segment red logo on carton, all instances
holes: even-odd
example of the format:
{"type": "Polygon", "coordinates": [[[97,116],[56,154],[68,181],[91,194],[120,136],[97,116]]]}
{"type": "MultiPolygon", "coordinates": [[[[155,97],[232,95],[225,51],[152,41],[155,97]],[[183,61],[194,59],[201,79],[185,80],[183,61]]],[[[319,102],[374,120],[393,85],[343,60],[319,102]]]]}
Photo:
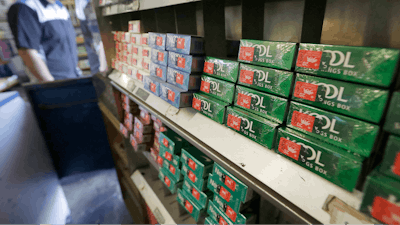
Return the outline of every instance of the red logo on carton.
{"type": "Polygon", "coordinates": [[[170,172],[175,175],[176,170],[174,166],[170,165],[169,168],[170,172]]]}
{"type": "Polygon", "coordinates": [[[225,218],[224,220],[222,216],[220,216],[218,224],[219,223],[221,225],[228,225],[228,224],[225,220],[225,218]]]}
{"type": "Polygon", "coordinates": [[[236,220],[237,215],[235,211],[233,211],[233,209],[229,206],[227,206],[225,213],[234,223],[236,220]]]}
{"type": "Polygon", "coordinates": [[[137,65],[137,59],[133,58],[132,57],[132,61],[131,59],[133,65],[137,65]]]}
{"type": "Polygon", "coordinates": [[[206,73],[213,74],[214,68],[214,63],[209,62],[205,62],[204,65],[204,69],[202,70],[206,73]]]}
{"type": "Polygon", "coordinates": [[[163,161],[162,157],[158,156],[157,158],[157,162],[161,167],[163,163],[163,161]]]}
{"type": "Polygon", "coordinates": [[[147,57],[149,52],[148,50],[143,49],[142,51],[142,55],[147,57]]]}
{"type": "Polygon", "coordinates": [[[400,206],[397,205],[377,195],[374,199],[372,206],[371,215],[375,218],[387,224],[399,224],[400,208],[400,206]]]}
{"type": "Polygon", "coordinates": [[[165,159],[169,160],[167,161],[172,161],[172,154],[168,153],[170,152],[165,152],[165,159]]]}
{"type": "Polygon", "coordinates": [[[188,213],[192,213],[193,209],[193,208],[192,204],[188,201],[186,199],[185,204],[185,208],[190,212],[188,213]]]}
{"type": "Polygon", "coordinates": [[[131,144],[135,149],[136,147],[136,140],[135,139],[131,134],[130,139],[131,144]]]}
{"type": "Polygon", "coordinates": [[[172,101],[173,103],[175,100],[175,92],[174,92],[170,90],[168,90],[168,100],[172,101]]]}
{"type": "Polygon", "coordinates": [[[235,191],[236,186],[236,182],[233,180],[228,176],[227,177],[226,175],[224,184],[233,191],[235,191]]]}
{"type": "Polygon", "coordinates": [[[398,152],[396,156],[395,161],[392,167],[392,172],[397,175],[400,176],[400,152],[398,152]]]}
{"type": "Polygon", "coordinates": [[[225,189],[225,188],[221,186],[220,190],[219,195],[228,202],[230,201],[231,193],[225,189]]]}
{"type": "Polygon", "coordinates": [[[142,36],[141,41],[142,46],[143,44],[146,45],[147,45],[147,37],[143,37],[142,36]]]}
{"type": "Polygon", "coordinates": [[[176,73],[176,83],[183,85],[183,82],[184,78],[182,74],[178,73],[176,73]]]}
{"type": "Polygon", "coordinates": [[[138,54],[138,48],[136,47],[133,48],[133,53],[136,54],[138,54]]]}
{"type": "Polygon", "coordinates": [[[177,38],[177,42],[176,47],[180,49],[184,49],[185,47],[185,39],[183,38],[177,38]]]}
{"type": "Polygon", "coordinates": [[[141,81],[143,80],[143,76],[138,72],[137,73],[137,79],[141,81]]]}
{"type": "Polygon", "coordinates": [[[192,107],[197,110],[200,111],[201,109],[201,100],[197,99],[198,98],[193,98],[192,107]]]}
{"type": "Polygon", "coordinates": [[[236,117],[230,114],[228,114],[228,117],[227,124],[230,128],[231,127],[236,130],[240,131],[241,122],[241,118],[236,117]]]}
{"type": "Polygon", "coordinates": [[[160,77],[161,79],[162,75],[162,69],[160,68],[156,68],[156,76],[160,77]]]}
{"type": "Polygon", "coordinates": [[[185,58],[182,57],[178,57],[177,64],[177,66],[181,68],[185,68],[185,58]]]}
{"type": "Polygon", "coordinates": [[[202,81],[201,80],[201,85],[200,90],[204,92],[209,93],[210,89],[210,82],[202,81]]]}
{"type": "Polygon", "coordinates": [[[123,62],[127,63],[127,55],[124,55],[123,58],[123,62]]]}
{"type": "Polygon", "coordinates": [[[192,170],[196,170],[196,164],[192,159],[188,159],[188,165],[192,170]]]}
{"type": "Polygon", "coordinates": [[[246,95],[241,93],[238,93],[238,97],[237,104],[240,106],[242,106],[246,108],[250,109],[251,101],[251,96],[246,95]]]}
{"type": "Polygon", "coordinates": [[[120,131],[125,137],[126,139],[128,136],[128,132],[124,125],[121,123],[120,126],[120,131]]]}
{"type": "Polygon", "coordinates": [[[136,37],[132,36],[131,39],[131,43],[136,44],[136,37]]]}
{"type": "Polygon", "coordinates": [[[139,131],[136,131],[135,134],[136,138],[139,139],[140,139],[140,135],[139,131]]]}
{"type": "Polygon", "coordinates": [[[193,188],[192,190],[192,194],[194,198],[195,197],[198,201],[200,197],[200,194],[197,190],[193,188]]]}
{"type": "Polygon", "coordinates": [[[164,181],[167,186],[170,187],[170,183],[171,183],[170,179],[166,176],[165,175],[164,181]]]}
{"type": "Polygon", "coordinates": [[[152,83],[150,83],[150,89],[154,94],[156,91],[156,84],[152,83]]]}
{"type": "Polygon", "coordinates": [[[294,96],[298,98],[305,99],[311,101],[315,101],[317,95],[318,85],[314,84],[307,83],[305,82],[297,81],[295,87],[294,96]]]}
{"type": "Polygon", "coordinates": [[[296,66],[306,68],[314,69],[318,70],[320,65],[321,58],[323,53],[322,51],[304,50],[299,50],[296,66]]]}
{"type": "Polygon", "coordinates": [[[254,47],[242,47],[240,48],[239,59],[242,60],[249,61],[253,61],[254,51],[254,47]]]}
{"type": "Polygon", "coordinates": [[[298,161],[299,156],[300,154],[301,146],[285,138],[281,137],[280,140],[278,149],[279,151],[280,152],[298,161]]]}
{"type": "Polygon", "coordinates": [[[309,132],[312,132],[315,119],[315,117],[310,115],[305,114],[297,111],[293,111],[292,119],[291,120],[291,124],[296,127],[300,128],[309,132]]]}
{"type": "Polygon", "coordinates": [[[253,82],[254,72],[252,71],[245,70],[241,70],[240,73],[239,81],[243,83],[252,84],[253,84],[253,82]]]}
{"type": "Polygon", "coordinates": [[[196,175],[191,171],[189,171],[188,176],[188,177],[194,184],[196,181],[196,175]]]}
{"type": "Polygon", "coordinates": [[[162,142],[165,147],[169,147],[169,143],[167,139],[165,138],[164,137],[162,142]]]}
{"type": "Polygon", "coordinates": [[[162,46],[163,38],[158,36],[156,38],[156,45],[161,46],[162,46]]]}
{"type": "Polygon", "coordinates": [[[158,51],[157,56],[158,61],[162,61],[160,62],[164,61],[164,53],[160,52],[159,53],[158,51]]]}

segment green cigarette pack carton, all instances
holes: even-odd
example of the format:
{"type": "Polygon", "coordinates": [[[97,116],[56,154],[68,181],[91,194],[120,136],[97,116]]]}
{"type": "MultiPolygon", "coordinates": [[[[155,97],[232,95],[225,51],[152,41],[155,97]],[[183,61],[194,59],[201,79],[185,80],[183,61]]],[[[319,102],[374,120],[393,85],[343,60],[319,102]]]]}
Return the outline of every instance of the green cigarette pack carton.
{"type": "Polygon", "coordinates": [[[205,95],[206,94],[194,93],[193,96],[193,103],[192,107],[198,111],[202,114],[215,121],[221,124],[225,123],[224,122],[224,118],[226,106],[230,104],[219,100],[205,95]]]}
{"type": "Polygon", "coordinates": [[[163,182],[171,192],[173,194],[175,194],[178,188],[179,188],[182,186],[183,182],[178,182],[173,178],[172,177],[169,171],[164,168],[160,168],[159,174],[158,176],[161,181],[163,181],[163,182]]]}
{"type": "Polygon", "coordinates": [[[254,197],[254,193],[251,189],[247,191],[234,191],[228,187],[225,183],[221,182],[221,178],[216,174],[210,174],[208,178],[208,183],[207,187],[216,194],[219,194],[222,198],[228,202],[230,202],[236,199],[242,202],[246,202],[250,200],[254,197]]]}
{"type": "Polygon", "coordinates": [[[185,164],[188,168],[192,170],[194,174],[198,177],[206,177],[212,171],[213,165],[213,161],[201,151],[194,147],[190,147],[188,148],[184,148],[182,149],[181,160],[182,164],[185,164]]]}
{"type": "Polygon", "coordinates": [[[388,138],[387,144],[385,150],[384,158],[380,166],[379,172],[383,173],[383,174],[398,180],[400,183],[400,137],[399,137],[392,135],[388,138]]]}
{"type": "Polygon", "coordinates": [[[296,50],[296,43],[267,41],[242,39],[240,42],[240,47],[239,52],[238,61],[258,65],[279,69],[291,70],[294,61],[294,57],[296,50]]]}
{"type": "Polygon", "coordinates": [[[359,177],[362,165],[362,157],[359,157],[344,150],[312,137],[287,128],[280,128],[277,137],[275,151],[280,154],[299,165],[309,170],[331,182],[349,191],[353,190],[359,177]]]}
{"type": "Polygon", "coordinates": [[[388,87],[393,80],[394,74],[396,70],[399,57],[399,49],[393,49],[378,48],[364,47],[342,46],[333,45],[315,44],[300,44],[296,65],[296,71],[301,72],[319,75],[325,77],[368,84],[376,86],[388,87]]]}
{"type": "Polygon", "coordinates": [[[210,96],[228,103],[232,103],[234,95],[235,88],[235,84],[230,82],[225,81],[208,76],[202,74],[201,78],[201,82],[200,91],[210,96]]]}
{"type": "MultiPolygon", "coordinates": [[[[214,194],[213,201],[215,205],[220,205],[225,209],[229,208],[238,213],[239,212],[243,210],[245,210],[251,206],[253,202],[251,201],[246,202],[248,203],[240,203],[242,202],[238,200],[240,199],[234,199],[229,202],[228,202],[224,199],[218,194],[214,194]]],[[[257,198],[252,199],[256,201],[257,201],[257,198]]]]}
{"type": "Polygon", "coordinates": [[[239,63],[235,61],[220,59],[212,57],[206,57],[205,60],[203,72],[204,73],[214,77],[228,81],[235,83],[236,82],[238,77],[238,73],[239,63]]]}
{"type": "Polygon", "coordinates": [[[163,163],[163,167],[167,170],[169,171],[173,178],[177,181],[181,181],[183,180],[183,176],[180,171],[179,167],[174,166],[174,165],[167,160],[164,160],[163,163]]]}
{"type": "Polygon", "coordinates": [[[381,119],[388,97],[388,91],[382,89],[350,83],[301,74],[297,74],[296,79],[293,96],[291,97],[295,100],[311,105],[331,111],[347,115],[378,124],[381,119]]]}
{"type": "Polygon", "coordinates": [[[364,190],[364,195],[362,203],[360,209],[361,212],[371,216],[376,219],[386,224],[399,224],[400,220],[400,183],[396,180],[376,172],[373,172],[367,179],[364,190]]]}
{"type": "Polygon", "coordinates": [[[256,220],[256,218],[255,214],[249,214],[241,215],[244,217],[236,217],[236,222],[234,222],[222,211],[218,208],[214,202],[210,200],[208,204],[207,211],[208,215],[215,221],[218,221],[218,224],[254,224],[256,220]]]}
{"type": "Polygon", "coordinates": [[[247,112],[236,107],[228,107],[225,119],[226,120],[225,124],[230,128],[235,131],[252,140],[270,149],[272,149],[275,138],[279,124],[270,121],[253,113],[247,112]]]}
{"type": "Polygon", "coordinates": [[[378,136],[379,126],[359,120],[306,105],[294,102],[291,102],[287,120],[287,126],[294,129],[298,130],[327,142],[331,143],[345,149],[361,155],[365,157],[369,156],[378,136]]]}
{"type": "Polygon", "coordinates": [[[293,72],[284,71],[265,67],[257,66],[242,63],[240,64],[239,77],[238,84],[245,86],[265,92],[277,95],[288,98],[291,93],[292,84],[294,80],[293,72]]]}
{"type": "Polygon", "coordinates": [[[169,129],[169,130],[160,133],[159,140],[160,146],[163,146],[169,149],[169,151],[173,154],[180,154],[181,150],[182,147],[186,147],[190,145],[189,142],[188,142],[173,131],[169,129]]]}
{"type": "Polygon", "coordinates": [[[190,180],[186,175],[183,182],[183,187],[181,187],[189,193],[189,197],[194,201],[202,208],[206,208],[206,207],[208,200],[208,199],[212,199],[213,195],[214,194],[210,191],[206,191],[204,192],[197,188],[190,180]]]}
{"type": "Polygon", "coordinates": [[[394,92],[391,99],[388,112],[386,116],[386,120],[384,126],[384,130],[393,134],[400,135],[400,92],[394,92]]]}
{"type": "Polygon", "coordinates": [[[205,220],[205,224],[211,224],[209,225],[214,224],[218,224],[218,222],[217,222],[213,219],[210,217],[206,217],[205,220]]]}
{"type": "MultiPolygon", "coordinates": [[[[234,223],[242,224],[245,223],[246,219],[246,217],[238,211],[233,210],[229,205],[225,204],[226,200],[225,202],[220,196],[216,198],[217,200],[221,200],[216,202],[215,200],[213,202],[216,207],[222,212],[234,223]]],[[[217,194],[216,196],[218,196],[217,194]]]]}
{"type": "Polygon", "coordinates": [[[178,155],[172,154],[169,149],[164,146],[160,145],[160,149],[159,154],[163,159],[167,160],[173,165],[177,168],[181,167],[180,166],[180,156],[178,155]]]}
{"type": "Polygon", "coordinates": [[[204,211],[204,210],[194,203],[190,201],[187,195],[188,194],[185,190],[179,189],[178,188],[177,200],[182,207],[186,209],[187,212],[193,217],[196,222],[198,221],[201,215],[204,211]]]}
{"type": "Polygon", "coordinates": [[[283,98],[251,89],[243,86],[237,85],[236,88],[234,103],[236,107],[237,106],[248,111],[256,114],[271,120],[278,123],[282,123],[285,118],[286,118],[286,114],[288,106],[288,100],[283,98]]]}
{"type": "Polygon", "coordinates": [[[207,181],[206,178],[196,176],[191,169],[190,170],[186,164],[182,164],[181,171],[185,178],[187,177],[189,181],[191,181],[194,186],[198,188],[198,189],[202,191],[205,190],[207,181]]]}

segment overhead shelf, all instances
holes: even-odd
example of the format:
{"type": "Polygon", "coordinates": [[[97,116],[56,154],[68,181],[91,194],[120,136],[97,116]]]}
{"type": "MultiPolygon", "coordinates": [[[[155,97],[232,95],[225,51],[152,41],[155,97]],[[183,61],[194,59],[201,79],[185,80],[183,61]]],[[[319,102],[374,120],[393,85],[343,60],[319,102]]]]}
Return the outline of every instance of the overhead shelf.
{"type": "Polygon", "coordinates": [[[219,124],[197,112],[192,108],[183,108],[178,110],[161,99],[146,91],[141,83],[124,74],[114,71],[109,77],[113,86],[128,96],[132,100],[145,108],[156,116],[169,127],[191,143],[246,184],[283,211],[292,215],[306,223],[329,223],[330,215],[322,209],[326,201],[331,194],[350,206],[358,210],[362,199],[362,193],[358,191],[350,192],[343,189],[290,161],[270,150],[236,133],[223,125],[219,124]]]}

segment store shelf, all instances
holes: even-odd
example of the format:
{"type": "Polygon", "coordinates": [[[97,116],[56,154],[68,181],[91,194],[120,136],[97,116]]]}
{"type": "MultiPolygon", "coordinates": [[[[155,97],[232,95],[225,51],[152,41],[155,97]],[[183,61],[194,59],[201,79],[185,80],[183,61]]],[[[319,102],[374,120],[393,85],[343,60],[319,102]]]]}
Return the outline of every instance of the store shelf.
{"type": "Polygon", "coordinates": [[[183,108],[178,110],[162,100],[143,89],[143,85],[124,74],[114,71],[109,77],[112,81],[112,85],[128,96],[135,102],[147,109],[161,120],[165,124],[230,172],[283,211],[301,220],[305,223],[329,223],[331,216],[322,209],[329,195],[335,196],[353,208],[359,209],[362,195],[359,191],[349,192],[286,159],[272,151],[238,134],[224,126],[213,121],[202,115],[191,108],[183,108]]]}

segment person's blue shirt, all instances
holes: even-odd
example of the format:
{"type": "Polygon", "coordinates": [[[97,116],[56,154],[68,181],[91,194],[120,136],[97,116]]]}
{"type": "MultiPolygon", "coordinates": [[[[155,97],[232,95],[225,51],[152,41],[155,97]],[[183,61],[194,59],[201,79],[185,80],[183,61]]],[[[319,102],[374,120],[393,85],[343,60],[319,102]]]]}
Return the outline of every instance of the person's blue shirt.
{"type": "Polygon", "coordinates": [[[46,0],[19,0],[11,6],[8,12],[8,22],[16,42],[17,48],[36,49],[47,65],[51,74],[56,80],[80,77],[81,73],[78,67],[78,58],[75,31],[71,21],[68,10],[57,0],[54,4],[50,3],[46,0]]]}

